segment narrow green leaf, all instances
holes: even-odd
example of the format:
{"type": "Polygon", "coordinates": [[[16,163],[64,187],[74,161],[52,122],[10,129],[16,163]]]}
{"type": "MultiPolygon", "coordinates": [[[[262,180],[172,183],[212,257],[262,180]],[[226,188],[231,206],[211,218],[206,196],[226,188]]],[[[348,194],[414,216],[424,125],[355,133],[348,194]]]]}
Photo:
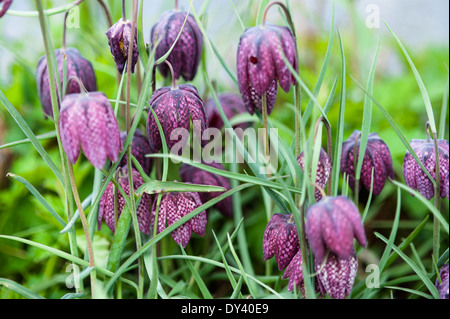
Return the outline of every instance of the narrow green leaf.
{"type": "Polygon", "coordinates": [[[155,180],[150,182],[142,184],[136,191],[135,194],[139,196],[144,193],[151,194],[156,194],[168,192],[222,192],[227,190],[223,187],[217,186],[206,185],[185,183],[180,182],[166,181],[164,182],[155,180]]]}
{"type": "MultiPolygon", "coordinates": [[[[192,262],[188,259],[186,259],[186,263],[200,291],[205,299],[213,299],[213,298],[201,276],[192,264],[192,262]]],[[[187,255],[185,251],[181,245],[180,244],[180,248],[184,256],[188,256],[187,255]]]]}
{"type": "MultiPolygon", "coordinates": [[[[434,298],[439,299],[439,293],[436,287],[435,286],[428,277],[427,274],[423,273],[419,266],[415,263],[395,245],[392,245],[392,249],[405,261],[420,278],[425,285],[433,296],[434,298]]],[[[388,240],[382,235],[376,232],[374,234],[384,242],[387,244],[388,240]]]]}
{"type": "MultiPolygon", "coordinates": [[[[25,138],[27,139],[24,139],[12,142],[6,144],[0,145],[0,149],[3,149],[19,145],[29,143],[31,143],[31,140],[29,138],[25,138]]],[[[57,136],[55,131],[52,131],[50,132],[35,136],[38,141],[40,140],[51,139],[57,136]]]]}
{"type": "Polygon", "coordinates": [[[385,21],[386,26],[393,36],[397,42],[408,62],[413,73],[422,95],[423,101],[425,105],[427,115],[430,126],[430,128],[433,133],[437,133],[435,121],[432,107],[431,102],[429,96],[422,79],[418,71],[413,62],[406,49],[400,40],[397,36],[391,29],[385,21]]]}
{"type": "Polygon", "coordinates": [[[32,184],[22,177],[8,172],[7,177],[10,177],[19,182],[25,185],[26,187],[35,198],[43,205],[60,224],[64,227],[66,226],[66,223],[53,208],[45,199],[40,193],[32,184]]]}
{"type": "Polygon", "coordinates": [[[262,19],[264,11],[268,4],[269,4],[270,0],[261,0],[258,8],[257,17],[255,24],[255,26],[261,25],[262,23],[262,19]]]}
{"type": "Polygon", "coordinates": [[[444,140],[445,136],[445,131],[447,126],[446,123],[447,112],[448,108],[449,94],[449,74],[447,74],[447,79],[441,107],[440,117],[439,132],[439,138],[444,140]]]}
{"type": "Polygon", "coordinates": [[[417,290],[407,288],[392,286],[383,286],[383,288],[398,290],[404,291],[410,293],[415,294],[421,297],[428,299],[432,299],[432,295],[431,297],[430,295],[417,290]]]}
{"type": "Polygon", "coordinates": [[[124,248],[131,225],[132,217],[127,204],[125,206],[120,214],[115,231],[108,258],[107,269],[113,272],[116,270],[119,264],[124,248]]]}
{"type": "Polygon", "coordinates": [[[46,299],[41,296],[37,294],[29,289],[21,285],[14,281],[4,278],[0,278],[0,285],[28,299],[46,299]]]}

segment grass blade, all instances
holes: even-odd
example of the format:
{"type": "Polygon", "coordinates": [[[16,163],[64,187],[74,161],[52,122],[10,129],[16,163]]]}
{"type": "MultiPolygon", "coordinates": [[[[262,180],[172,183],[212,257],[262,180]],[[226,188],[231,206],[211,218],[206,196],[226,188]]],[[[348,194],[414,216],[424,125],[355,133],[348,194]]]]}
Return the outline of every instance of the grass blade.
{"type": "MultiPolygon", "coordinates": [[[[192,264],[192,263],[189,259],[185,259],[186,263],[187,264],[190,271],[202,294],[205,299],[214,299],[206,286],[206,285],[198,272],[192,264]]],[[[184,256],[188,256],[187,255],[185,251],[181,245],[180,244],[180,248],[184,256]]]]}
{"type": "Polygon", "coordinates": [[[27,299],[46,299],[41,296],[35,293],[29,289],[19,284],[14,281],[4,278],[0,278],[0,286],[3,286],[8,289],[26,298],[27,299]]]}

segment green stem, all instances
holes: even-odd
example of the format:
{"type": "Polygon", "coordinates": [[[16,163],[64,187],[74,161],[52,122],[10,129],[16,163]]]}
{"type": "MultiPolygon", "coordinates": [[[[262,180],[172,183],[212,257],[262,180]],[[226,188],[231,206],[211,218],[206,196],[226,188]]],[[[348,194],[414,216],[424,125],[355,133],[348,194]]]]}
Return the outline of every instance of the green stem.
{"type": "MultiPolygon", "coordinates": [[[[130,209],[132,213],[136,244],[136,249],[139,250],[142,246],[141,238],[139,228],[139,224],[137,218],[134,190],[132,166],[131,151],[131,142],[127,149],[127,161],[128,175],[130,199],[131,206],[130,209]]],[[[129,47],[127,65],[126,99],[126,128],[127,134],[129,134],[131,125],[130,100],[131,88],[131,68],[133,51],[133,47],[132,43],[129,47]]],[[[139,257],[138,264],[138,299],[143,299],[144,279],[144,274],[143,259],[139,257]]],[[[133,11],[130,42],[134,43],[136,20],[137,22],[137,0],[133,0],[133,11]]],[[[123,4],[123,13],[125,16],[125,8],[123,4]]]]}
{"type": "MultiPolygon", "coordinates": [[[[71,163],[67,161],[68,165],[69,177],[73,193],[78,211],[79,211],[80,217],[84,231],[87,244],[88,255],[89,261],[89,267],[95,267],[95,264],[92,244],[90,235],[89,228],[83,208],[81,203],[76,184],[74,176],[73,167],[71,163]]],[[[96,272],[94,268],[90,274],[91,284],[91,297],[95,300],[95,288],[96,272]]]]}

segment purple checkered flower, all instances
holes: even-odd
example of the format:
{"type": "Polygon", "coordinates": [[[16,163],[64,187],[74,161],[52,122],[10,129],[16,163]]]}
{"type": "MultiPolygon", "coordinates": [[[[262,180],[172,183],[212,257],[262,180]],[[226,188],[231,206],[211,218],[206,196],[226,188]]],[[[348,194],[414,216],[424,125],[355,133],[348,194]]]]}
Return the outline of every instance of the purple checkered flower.
{"type": "Polygon", "coordinates": [[[104,93],[100,92],[93,92],[89,93],[70,94],[65,96],[62,102],[59,123],[59,129],[63,148],[72,164],[76,162],[82,148],[87,158],[96,168],[101,169],[104,167],[107,158],[114,162],[118,160],[119,153],[121,150],[120,133],[117,121],[108,99],[104,93]]]}
{"type": "Polygon", "coordinates": [[[446,263],[440,268],[439,274],[440,280],[439,282],[439,278],[437,278],[435,283],[437,290],[438,288],[439,294],[441,299],[449,299],[449,265],[450,264],[446,263]]]}
{"type": "MultiPolygon", "coordinates": [[[[172,51],[167,58],[174,70],[174,78],[178,79],[181,75],[186,81],[190,81],[195,77],[201,57],[203,44],[203,36],[193,16],[189,14],[188,18],[179,38],[172,51]]],[[[157,45],[155,52],[155,60],[165,55],[175,41],[183,25],[187,12],[176,10],[170,10],[163,13],[157,23],[152,27],[150,36],[152,44],[152,48],[157,45]]],[[[164,77],[167,77],[169,72],[167,65],[163,63],[158,65],[159,70],[164,77]]]]}
{"type": "MultiPolygon", "coordinates": [[[[332,168],[332,160],[324,150],[322,147],[320,151],[317,169],[315,182],[323,191],[327,184],[332,168]]],[[[304,169],[304,154],[303,152],[298,156],[297,160],[302,169],[304,169]]],[[[319,189],[316,188],[314,194],[317,202],[322,198],[322,194],[319,189]]]]}
{"type": "MultiPolygon", "coordinates": [[[[370,190],[372,179],[372,169],[374,169],[373,195],[379,195],[384,187],[387,178],[394,178],[394,174],[391,155],[388,147],[382,139],[375,133],[370,133],[368,138],[366,150],[361,170],[361,183],[358,184],[361,190],[361,184],[366,190],[370,190]]],[[[360,132],[356,129],[349,138],[344,142],[342,147],[341,168],[342,173],[347,175],[349,178],[349,185],[353,191],[355,187],[355,160],[354,155],[355,143],[357,143],[356,150],[357,154],[359,154],[359,150],[360,140],[359,136],[360,132]]]]}
{"type": "MultiPolygon", "coordinates": [[[[429,200],[435,195],[433,184],[417,163],[411,154],[407,151],[404,159],[403,168],[403,174],[407,185],[413,189],[418,191],[429,200]]],[[[436,176],[435,167],[435,145],[433,140],[429,140],[413,139],[410,144],[416,154],[434,180],[436,176]]],[[[438,139],[438,147],[440,174],[440,195],[443,199],[449,196],[449,141],[438,139]]]]}
{"type": "Polygon", "coordinates": [[[274,256],[277,262],[280,271],[284,269],[290,262],[299,249],[300,247],[296,226],[292,214],[288,215],[284,214],[274,213],[266,227],[263,239],[263,250],[264,260],[268,260],[274,256]]]}
{"type": "MultiPolygon", "coordinates": [[[[104,218],[107,225],[114,234],[115,230],[114,199],[114,185],[111,181],[107,187],[100,200],[98,218],[98,228],[100,231],[102,221],[104,218]]],[[[152,201],[152,196],[144,192],[136,210],[136,213],[140,231],[148,235],[150,232],[150,221],[152,201]]],[[[130,196],[130,188],[128,176],[126,169],[119,169],[119,176],[117,182],[123,189],[126,195],[130,196]]],[[[145,182],[136,170],[132,170],[133,189],[136,190],[145,182]]],[[[126,204],[126,202],[121,193],[117,191],[118,214],[117,218],[119,218],[126,204]]]]}
{"type": "Polygon", "coordinates": [[[268,114],[270,114],[275,103],[278,87],[278,81],[283,91],[289,92],[291,85],[295,84],[295,79],[286,65],[283,59],[283,54],[296,71],[298,66],[295,40],[289,28],[283,26],[279,26],[268,24],[263,25],[247,28],[242,35],[238,46],[237,57],[237,75],[240,92],[245,105],[250,114],[253,114],[255,109],[262,111],[262,96],[266,92],[268,114]]]}
{"type": "Polygon", "coordinates": [[[341,258],[337,255],[331,252],[328,255],[324,264],[320,263],[316,260],[315,263],[315,270],[317,274],[317,279],[320,283],[319,287],[323,295],[327,294],[334,299],[344,299],[348,297],[353,287],[353,285],[356,275],[358,263],[355,250],[353,249],[350,256],[346,258],[341,258]]]}
{"type": "MultiPolygon", "coordinates": [[[[183,84],[175,87],[164,87],[159,89],[154,92],[150,100],[150,105],[154,110],[163,130],[168,148],[171,149],[175,144],[180,143],[181,148],[179,154],[187,143],[187,139],[183,139],[182,132],[184,128],[189,133],[191,119],[193,122],[193,129],[199,139],[207,127],[207,121],[205,109],[202,101],[197,90],[193,85],[187,84],[183,84]]],[[[162,147],[162,142],[158,127],[151,111],[147,119],[147,134],[151,150],[155,153],[159,151],[162,147]]],[[[205,146],[205,141],[201,140],[202,146],[205,146]]]]}
{"type": "MultiPolygon", "coordinates": [[[[88,92],[92,92],[97,90],[96,79],[95,73],[90,62],[84,58],[82,56],[78,50],[73,48],[67,48],[66,50],[60,49],[55,50],[55,57],[59,75],[61,88],[63,84],[63,67],[64,59],[66,59],[66,64],[67,80],[74,77],[79,79],[88,92]]],[[[44,113],[49,116],[53,116],[49,79],[46,56],[42,56],[38,62],[36,75],[38,91],[39,96],[44,113]]],[[[65,94],[79,93],[83,91],[80,87],[78,81],[68,80],[65,94]]],[[[56,84],[57,92],[57,97],[59,97],[58,86],[56,84]]]]}
{"type": "MultiPolygon", "coordinates": [[[[151,154],[152,152],[149,145],[147,137],[138,129],[136,129],[131,143],[131,153],[136,159],[139,163],[146,174],[149,175],[151,171],[152,167],[152,158],[146,156],[147,154],[151,154]]],[[[122,146],[125,141],[128,134],[124,131],[119,134],[120,135],[122,146]]],[[[127,158],[126,153],[123,157],[119,166],[127,166],[127,158]]]]}
{"type": "MultiPolygon", "coordinates": [[[[223,176],[217,175],[195,167],[187,164],[182,164],[179,170],[180,175],[183,182],[187,182],[195,184],[199,184],[217,186],[224,187],[227,191],[231,188],[229,179],[223,176]]],[[[232,218],[233,214],[233,203],[232,198],[233,197],[229,196],[214,205],[224,216],[232,218]]],[[[210,200],[224,193],[222,192],[199,192],[199,196],[202,202],[205,203],[210,200]]],[[[218,169],[225,170],[221,164],[215,162],[207,163],[202,162],[204,164],[218,169]]]]}
{"type": "MultiPolygon", "coordinates": [[[[230,120],[235,116],[246,112],[246,109],[241,97],[235,94],[231,93],[223,93],[218,96],[219,102],[228,120],[230,120]]],[[[220,130],[225,126],[219,112],[218,108],[213,98],[209,98],[205,104],[209,126],[210,128],[212,127],[216,128],[220,130]]],[[[250,126],[250,123],[241,123],[233,126],[234,129],[239,128],[243,130],[250,126]]]]}
{"type": "Polygon", "coordinates": [[[327,197],[307,208],[305,229],[310,245],[318,261],[322,262],[326,254],[327,249],[337,255],[342,259],[347,259],[352,255],[353,249],[353,240],[355,237],[362,246],[366,246],[366,238],[364,229],[358,209],[346,196],[339,196],[335,197],[327,197]]]}
{"type": "MultiPolygon", "coordinates": [[[[117,67],[118,71],[122,74],[126,65],[127,65],[129,49],[132,30],[132,24],[130,20],[125,20],[121,18],[118,22],[110,27],[106,32],[106,34],[112,55],[117,67]]],[[[137,28],[135,28],[133,43],[132,55],[131,68],[131,72],[133,72],[138,59],[137,32],[137,28]]]]}
{"type": "Polygon", "coordinates": [[[0,18],[3,17],[4,13],[5,15],[7,11],[12,3],[12,0],[0,0],[0,5],[2,5],[0,11],[0,18]]]}
{"type": "MultiPolygon", "coordinates": [[[[203,205],[197,192],[171,192],[162,195],[158,213],[157,226],[158,233],[166,230],[166,225],[169,226],[188,214],[198,207],[203,205]]],[[[188,221],[177,228],[171,233],[172,237],[176,243],[185,247],[191,238],[191,231],[201,236],[205,235],[207,219],[206,211],[202,211],[202,212],[190,219],[188,221]]],[[[151,221],[153,226],[156,213],[156,201],[154,201],[152,211],[151,221]]]]}

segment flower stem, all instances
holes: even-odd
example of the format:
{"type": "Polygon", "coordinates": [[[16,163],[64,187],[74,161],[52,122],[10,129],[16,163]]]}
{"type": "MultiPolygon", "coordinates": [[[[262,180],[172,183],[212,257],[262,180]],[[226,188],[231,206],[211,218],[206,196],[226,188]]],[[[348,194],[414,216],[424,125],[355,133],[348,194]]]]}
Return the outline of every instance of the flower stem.
{"type": "MultiPolygon", "coordinates": [[[[440,182],[441,184],[440,177],[441,179],[440,172],[440,166],[439,147],[438,143],[437,134],[433,133],[434,144],[435,148],[435,181],[436,183],[434,191],[434,206],[439,212],[441,208],[440,191],[440,182]]],[[[439,259],[440,239],[440,223],[438,219],[434,215],[433,228],[433,255],[435,259],[439,259]]]]}
{"type": "MultiPolygon", "coordinates": [[[[333,157],[332,150],[332,142],[331,127],[328,121],[322,116],[320,116],[316,122],[314,140],[315,141],[319,127],[320,122],[321,124],[322,122],[325,127],[327,136],[327,153],[331,161],[333,157]]],[[[327,192],[327,196],[331,196],[332,186],[332,176],[328,179],[327,192]]]]}
{"type": "Polygon", "coordinates": [[[353,152],[353,158],[354,156],[353,165],[353,172],[355,180],[354,189],[354,202],[357,207],[358,207],[359,197],[359,186],[360,180],[356,177],[360,175],[356,173],[358,158],[357,154],[358,152],[358,144],[360,140],[361,134],[361,132],[358,132],[355,138],[353,152]]]}
{"type": "Polygon", "coordinates": [[[96,281],[95,264],[93,250],[89,229],[89,228],[84,211],[82,207],[75,180],[74,175],[73,167],[71,163],[67,161],[68,165],[69,177],[72,189],[77,208],[79,212],[87,244],[88,255],[89,261],[89,266],[95,268],[90,272],[91,286],[91,298],[95,299],[95,279],[96,281]]]}

